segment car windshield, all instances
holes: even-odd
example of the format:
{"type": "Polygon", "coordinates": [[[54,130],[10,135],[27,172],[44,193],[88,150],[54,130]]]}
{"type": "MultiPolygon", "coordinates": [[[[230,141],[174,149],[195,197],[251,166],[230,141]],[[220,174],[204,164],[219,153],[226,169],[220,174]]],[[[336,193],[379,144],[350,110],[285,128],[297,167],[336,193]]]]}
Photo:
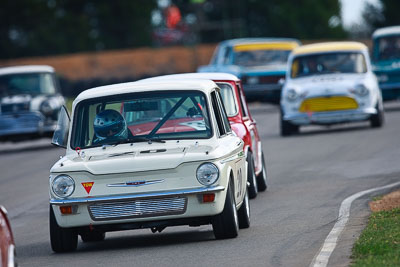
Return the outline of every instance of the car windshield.
{"type": "Polygon", "coordinates": [[[362,53],[356,52],[337,52],[333,53],[319,54],[313,55],[299,56],[294,59],[291,68],[291,77],[294,78],[307,76],[314,75],[334,73],[365,73],[367,70],[365,59],[362,53]]]}
{"type": "Polygon", "coordinates": [[[218,87],[221,89],[220,92],[226,112],[228,117],[235,116],[237,113],[237,107],[234,95],[234,92],[231,84],[225,83],[217,83],[218,87]]]}
{"type": "Polygon", "coordinates": [[[235,51],[233,60],[233,64],[235,65],[247,67],[252,67],[268,65],[286,64],[289,55],[292,50],[242,50],[240,51],[235,51]]]}
{"type": "Polygon", "coordinates": [[[21,74],[16,74],[0,75],[0,97],[9,96],[23,94],[35,95],[44,94],[56,94],[56,89],[52,74],[50,73],[25,73],[21,74]]]}
{"type": "Polygon", "coordinates": [[[377,40],[376,44],[378,45],[377,52],[378,53],[377,58],[379,60],[391,60],[400,59],[400,36],[391,36],[387,37],[382,37],[377,40]]]}
{"type": "Polygon", "coordinates": [[[78,104],[74,113],[74,121],[71,143],[72,148],[86,148],[96,146],[147,141],[161,141],[169,139],[177,139],[210,138],[212,134],[205,94],[199,91],[187,91],[164,91],[128,94],[111,96],[95,99],[85,100],[78,104]]]}

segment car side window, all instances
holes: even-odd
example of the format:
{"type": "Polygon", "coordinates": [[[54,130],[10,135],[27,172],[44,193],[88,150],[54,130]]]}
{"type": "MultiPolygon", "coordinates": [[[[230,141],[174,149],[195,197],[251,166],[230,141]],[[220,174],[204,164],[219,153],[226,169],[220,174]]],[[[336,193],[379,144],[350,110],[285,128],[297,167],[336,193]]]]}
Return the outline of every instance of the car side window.
{"type": "Polygon", "coordinates": [[[247,107],[245,103],[244,96],[240,89],[240,85],[238,84],[236,84],[237,90],[238,90],[239,100],[243,115],[243,117],[247,117],[248,115],[247,107]]]}
{"type": "Polygon", "coordinates": [[[219,91],[218,93],[217,91],[217,100],[220,112],[221,112],[222,122],[223,120],[224,129],[225,133],[227,133],[231,132],[231,129],[227,114],[223,103],[222,98],[219,91]]]}
{"type": "Polygon", "coordinates": [[[211,94],[211,96],[212,104],[215,115],[216,120],[219,134],[219,136],[222,136],[226,134],[225,128],[224,125],[223,118],[218,101],[217,96],[215,91],[214,90],[211,94]]]}
{"type": "Polygon", "coordinates": [[[232,48],[230,47],[226,47],[224,53],[223,57],[222,62],[223,65],[227,65],[231,64],[231,56],[232,48]]]}

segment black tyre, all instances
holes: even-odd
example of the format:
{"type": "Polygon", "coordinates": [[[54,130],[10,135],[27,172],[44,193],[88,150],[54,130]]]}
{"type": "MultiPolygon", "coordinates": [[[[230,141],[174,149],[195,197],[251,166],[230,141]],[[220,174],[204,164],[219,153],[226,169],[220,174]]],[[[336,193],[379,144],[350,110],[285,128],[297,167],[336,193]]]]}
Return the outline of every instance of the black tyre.
{"type": "Polygon", "coordinates": [[[250,199],[254,199],[257,196],[258,192],[257,178],[256,177],[254,163],[253,157],[251,152],[249,150],[246,160],[248,164],[247,175],[247,180],[249,183],[248,191],[249,193],[249,197],[250,199]]]}
{"type": "Polygon", "coordinates": [[[377,114],[372,115],[370,118],[370,124],[372,128],[378,128],[383,126],[384,122],[384,113],[382,105],[378,102],[376,106],[377,114]]]}
{"type": "Polygon", "coordinates": [[[52,207],[50,206],[49,222],[50,226],[50,238],[52,250],[55,252],[67,252],[76,250],[78,242],[78,235],[76,230],[71,228],[63,228],[58,225],[52,207]]]}
{"type": "Polygon", "coordinates": [[[265,191],[267,188],[267,172],[264,155],[262,152],[262,171],[258,174],[257,179],[258,191],[263,192],[261,191],[265,191]]]}
{"type": "Polygon", "coordinates": [[[103,241],[105,238],[105,234],[104,232],[96,231],[93,231],[89,232],[85,232],[80,234],[83,242],[96,242],[103,241]]]}
{"type": "Polygon", "coordinates": [[[222,212],[214,217],[212,221],[213,231],[216,239],[220,239],[233,238],[237,237],[239,229],[239,224],[235,201],[234,198],[234,193],[232,187],[234,186],[228,185],[227,193],[224,208],[222,212]]]}
{"type": "Polygon", "coordinates": [[[283,114],[281,111],[280,122],[280,132],[281,136],[288,136],[293,134],[297,134],[299,131],[299,126],[297,125],[295,125],[283,119],[283,114]]]}
{"type": "Polygon", "coordinates": [[[249,228],[250,226],[250,207],[249,203],[248,190],[246,190],[245,196],[243,200],[242,206],[240,207],[238,211],[239,227],[240,229],[249,228]]]}

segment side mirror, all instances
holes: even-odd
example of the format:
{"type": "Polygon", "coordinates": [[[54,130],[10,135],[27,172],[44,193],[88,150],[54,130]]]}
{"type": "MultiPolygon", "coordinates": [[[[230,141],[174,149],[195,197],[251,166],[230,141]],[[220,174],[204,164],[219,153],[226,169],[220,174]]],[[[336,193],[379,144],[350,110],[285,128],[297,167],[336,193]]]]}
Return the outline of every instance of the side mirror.
{"type": "Polygon", "coordinates": [[[53,135],[52,142],[51,142],[53,145],[65,148],[67,147],[68,136],[69,130],[70,121],[70,117],[67,110],[65,106],[62,106],[59,113],[57,125],[53,135]]]}

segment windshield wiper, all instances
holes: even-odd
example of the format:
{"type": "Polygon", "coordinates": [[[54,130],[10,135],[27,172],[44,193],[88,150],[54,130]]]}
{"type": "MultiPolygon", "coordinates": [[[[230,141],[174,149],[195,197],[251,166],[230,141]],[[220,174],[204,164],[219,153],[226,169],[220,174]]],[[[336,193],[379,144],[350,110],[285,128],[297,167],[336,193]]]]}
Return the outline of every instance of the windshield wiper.
{"type": "Polygon", "coordinates": [[[148,142],[150,145],[152,142],[159,143],[164,143],[167,141],[160,139],[154,138],[150,138],[143,136],[139,137],[129,138],[126,139],[120,140],[114,142],[110,142],[101,146],[104,148],[114,146],[114,147],[120,144],[132,143],[141,142],[148,142]]]}
{"type": "Polygon", "coordinates": [[[156,138],[150,138],[143,136],[139,137],[129,138],[125,140],[124,141],[124,142],[129,143],[141,142],[145,142],[147,141],[150,145],[153,142],[161,143],[165,143],[167,141],[156,138]]]}

